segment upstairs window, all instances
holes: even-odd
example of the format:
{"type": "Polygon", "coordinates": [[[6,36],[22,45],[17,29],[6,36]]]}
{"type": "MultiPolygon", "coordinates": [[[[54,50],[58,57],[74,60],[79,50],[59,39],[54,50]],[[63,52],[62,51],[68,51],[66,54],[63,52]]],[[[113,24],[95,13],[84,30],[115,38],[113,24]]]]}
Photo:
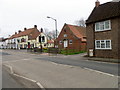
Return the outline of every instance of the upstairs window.
{"type": "Polygon", "coordinates": [[[98,49],[112,49],[111,42],[111,40],[96,40],[95,43],[95,48],[98,49]]]}
{"type": "Polygon", "coordinates": [[[67,34],[64,34],[64,37],[67,37],[67,34]]]}
{"type": "Polygon", "coordinates": [[[42,42],[45,42],[45,36],[42,36],[42,42]]]}
{"type": "Polygon", "coordinates": [[[95,31],[101,31],[110,30],[111,28],[111,24],[110,20],[106,20],[108,21],[99,22],[95,23],[95,31]]]}
{"type": "Polygon", "coordinates": [[[21,42],[25,42],[26,41],[23,37],[21,40],[21,42]]]}
{"type": "Polygon", "coordinates": [[[41,36],[39,36],[39,41],[41,44],[41,36]]]}

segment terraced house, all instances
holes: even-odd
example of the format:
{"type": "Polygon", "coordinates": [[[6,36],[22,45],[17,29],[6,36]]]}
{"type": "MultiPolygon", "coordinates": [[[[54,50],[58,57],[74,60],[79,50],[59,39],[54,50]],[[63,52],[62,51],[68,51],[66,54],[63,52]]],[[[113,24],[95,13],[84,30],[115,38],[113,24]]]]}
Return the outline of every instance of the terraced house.
{"type": "Polygon", "coordinates": [[[99,1],[98,1],[94,4],[96,5],[89,17],[87,21],[86,20],[87,28],[86,26],[87,30],[87,47],[88,55],[91,56],[107,58],[111,58],[120,59],[120,1],[115,0],[117,1],[116,2],[114,1],[109,2],[102,4],[101,5],[99,1]]]}
{"type": "Polygon", "coordinates": [[[17,32],[9,38],[8,39],[8,48],[19,49],[36,48],[34,47],[41,48],[41,47],[44,48],[49,47],[48,43],[48,39],[46,35],[43,33],[43,29],[42,28],[40,32],[37,28],[37,25],[34,25],[34,28],[28,28],[30,29],[24,28],[24,31],[19,30],[18,34],[17,32]]]}

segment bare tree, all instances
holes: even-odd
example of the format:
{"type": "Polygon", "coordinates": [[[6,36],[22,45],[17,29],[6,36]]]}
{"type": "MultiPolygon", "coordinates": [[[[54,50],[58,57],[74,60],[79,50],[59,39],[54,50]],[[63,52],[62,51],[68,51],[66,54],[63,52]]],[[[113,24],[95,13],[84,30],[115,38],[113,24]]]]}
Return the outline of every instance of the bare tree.
{"type": "MultiPolygon", "coordinates": [[[[44,32],[47,36],[49,39],[55,39],[56,37],[56,30],[54,30],[50,31],[49,29],[45,28],[44,27],[44,32]]],[[[59,31],[57,31],[57,34],[59,34],[59,31]]]]}
{"type": "Polygon", "coordinates": [[[86,23],[84,19],[82,17],[80,20],[76,20],[75,23],[76,25],[86,27],[86,24],[84,23],[86,23]]]}

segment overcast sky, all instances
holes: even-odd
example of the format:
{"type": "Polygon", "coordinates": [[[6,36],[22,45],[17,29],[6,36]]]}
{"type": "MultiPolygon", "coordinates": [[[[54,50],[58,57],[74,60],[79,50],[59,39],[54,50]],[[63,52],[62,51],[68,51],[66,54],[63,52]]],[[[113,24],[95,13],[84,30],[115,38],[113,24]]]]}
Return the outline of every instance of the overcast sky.
{"type": "MultiPolygon", "coordinates": [[[[55,28],[55,24],[54,20],[46,18],[48,16],[50,16],[56,19],[57,19],[58,25],[58,30],[60,31],[65,23],[70,24],[74,24],[74,21],[83,18],[86,20],[90,14],[93,9],[95,5],[95,1],[97,0],[0,0],[0,12],[1,10],[0,19],[0,37],[8,37],[8,35],[12,35],[13,34],[19,30],[23,30],[25,26],[27,28],[31,28],[35,25],[37,25],[39,30],[42,26],[42,28],[46,28],[50,30],[54,30],[55,28]]],[[[99,0],[101,4],[107,2],[112,1],[110,0],[99,0]]]]}

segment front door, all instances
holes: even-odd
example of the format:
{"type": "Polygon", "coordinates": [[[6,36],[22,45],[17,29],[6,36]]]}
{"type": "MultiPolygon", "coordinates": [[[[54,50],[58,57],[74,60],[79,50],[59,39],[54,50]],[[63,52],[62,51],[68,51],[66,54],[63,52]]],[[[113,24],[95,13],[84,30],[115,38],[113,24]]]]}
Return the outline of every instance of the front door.
{"type": "Polygon", "coordinates": [[[28,42],[28,49],[30,49],[30,42],[28,42]]]}
{"type": "Polygon", "coordinates": [[[64,48],[68,47],[68,41],[66,39],[64,42],[64,48]]]}

